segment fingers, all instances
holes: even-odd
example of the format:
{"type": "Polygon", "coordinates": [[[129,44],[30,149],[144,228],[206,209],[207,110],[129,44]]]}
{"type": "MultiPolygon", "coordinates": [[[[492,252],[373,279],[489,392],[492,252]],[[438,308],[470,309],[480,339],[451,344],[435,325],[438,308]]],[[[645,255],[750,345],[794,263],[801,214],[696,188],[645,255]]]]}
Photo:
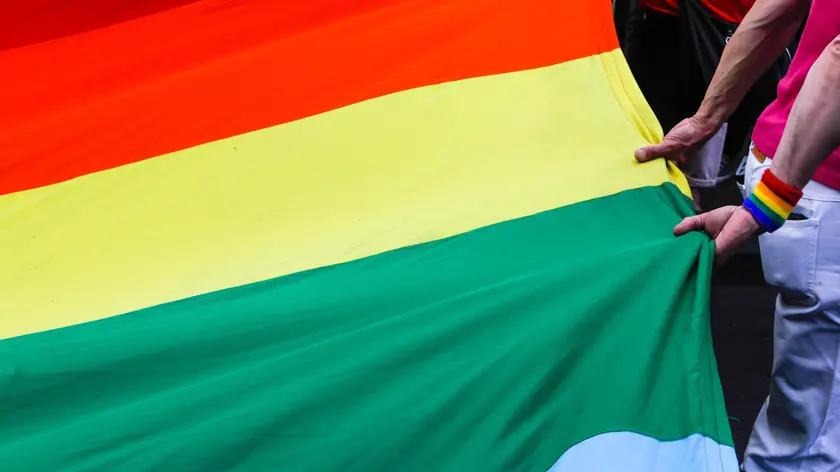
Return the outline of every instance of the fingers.
{"type": "Polygon", "coordinates": [[[719,266],[724,263],[733,256],[743,241],[722,235],[715,239],[715,264],[719,266]]]}
{"type": "Polygon", "coordinates": [[[635,156],[638,161],[643,163],[662,157],[673,159],[680,148],[679,144],[669,140],[667,138],[662,142],[655,145],[648,146],[641,148],[635,152],[635,156]]]}
{"type": "Polygon", "coordinates": [[[730,211],[730,215],[725,224],[715,239],[716,247],[716,261],[720,264],[730,258],[744,242],[759,232],[760,227],[750,213],[741,207],[736,207],[730,211]]]}
{"type": "Polygon", "coordinates": [[[675,227],[673,231],[675,236],[681,236],[688,233],[696,231],[703,231],[705,228],[705,220],[708,214],[703,214],[685,218],[675,227]]]}
{"type": "Polygon", "coordinates": [[[657,145],[648,146],[638,149],[635,153],[635,157],[637,161],[642,163],[650,161],[663,156],[662,150],[663,146],[661,143],[657,145]]]}
{"type": "Polygon", "coordinates": [[[732,247],[732,245],[725,242],[719,243],[716,240],[715,245],[715,265],[719,266],[725,262],[733,255],[735,248],[732,247]]]}

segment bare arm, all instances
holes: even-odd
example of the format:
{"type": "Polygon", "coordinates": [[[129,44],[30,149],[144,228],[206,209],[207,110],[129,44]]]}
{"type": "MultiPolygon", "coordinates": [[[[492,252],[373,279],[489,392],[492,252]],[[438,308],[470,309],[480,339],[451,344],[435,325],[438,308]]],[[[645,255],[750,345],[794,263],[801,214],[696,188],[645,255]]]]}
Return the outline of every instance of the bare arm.
{"type": "MultiPolygon", "coordinates": [[[[840,147],[840,36],[825,49],[810,70],[796,99],[786,124],[780,144],[771,166],[773,174],[788,185],[801,189],[808,183],[817,168],[833,150],[840,147]]],[[[691,231],[704,231],[716,240],[716,255],[719,261],[725,260],[745,241],[761,230],[760,226],[749,212],[742,206],[729,206],[683,220],[674,230],[675,234],[681,235],[691,231]]]]}
{"type": "Polygon", "coordinates": [[[721,59],[697,115],[697,119],[716,129],[721,126],[735,110],[750,88],[768,69],[790,43],[808,12],[811,0],[757,0],[724,49],[721,59]]]}
{"type": "Polygon", "coordinates": [[[697,113],[681,122],[671,129],[660,143],[646,146],[636,151],[636,159],[644,163],[662,156],[683,163],[692,158],[692,153],[719,129],[737,107],[747,92],[758,79],[781,54],[792,39],[810,8],[810,0],[757,0],[725,48],[715,74],[697,113]]]}
{"type": "Polygon", "coordinates": [[[795,101],[771,167],[772,171],[780,180],[801,190],[811,178],[819,165],[832,151],[840,146],[840,37],[834,39],[822,53],[809,72],[801,90],[795,101]]]}

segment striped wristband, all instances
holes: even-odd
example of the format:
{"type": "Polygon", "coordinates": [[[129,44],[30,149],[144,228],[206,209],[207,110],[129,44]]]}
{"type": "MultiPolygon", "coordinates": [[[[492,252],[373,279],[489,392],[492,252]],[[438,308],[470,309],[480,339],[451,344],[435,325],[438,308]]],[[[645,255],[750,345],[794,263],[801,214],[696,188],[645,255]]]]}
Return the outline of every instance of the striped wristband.
{"type": "Polygon", "coordinates": [[[751,195],[744,202],[744,206],[767,232],[773,232],[783,225],[802,196],[802,192],[782,182],[767,169],[763,174],[761,179],[751,195]]]}

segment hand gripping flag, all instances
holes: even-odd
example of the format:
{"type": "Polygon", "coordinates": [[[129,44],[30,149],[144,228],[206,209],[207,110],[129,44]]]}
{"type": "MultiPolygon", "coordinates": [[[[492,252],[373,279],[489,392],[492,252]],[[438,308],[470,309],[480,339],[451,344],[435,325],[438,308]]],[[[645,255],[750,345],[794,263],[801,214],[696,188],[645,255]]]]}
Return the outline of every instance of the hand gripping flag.
{"type": "Polygon", "coordinates": [[[708,302],[713,244],[702,234],[673,238],[671,227],[692,210],[683,178],[661,161],[637,165],[633,150],[662,136],[618,49],[608,2],[539,0],[165,0],[104,2],[35,0],[8,3],[0,36],[0,325],[0,468],[5,471],[472,471],[728,472],[737,470],[710,341],[708,302]]]}

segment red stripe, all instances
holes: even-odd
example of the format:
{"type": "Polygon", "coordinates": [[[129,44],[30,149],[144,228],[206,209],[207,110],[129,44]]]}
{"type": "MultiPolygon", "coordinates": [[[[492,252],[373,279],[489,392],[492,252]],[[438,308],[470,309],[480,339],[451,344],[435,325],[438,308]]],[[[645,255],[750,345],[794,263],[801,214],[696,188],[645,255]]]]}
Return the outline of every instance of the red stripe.
{"type": "Polygon", "coordinates": [[[763,174],[761,180],[768,188],[771,191],[791,206],[795,206],[801,198],[803,194],[800,190],[786,184],[779,179],[768,169],[763,174]]]}
{"type": "Polygon", "coordinates": [[[23,46],[76,34],[149,15],[194,2],[199,0],[155,0],[133,1],[101,0],[10,0],[0,3],[0,50],[23,46]]]}
{"type": "MultiPolygon", "coordinates": [[[[700,0],[700,2],[708,11],[713,16],[719,19],[732,23],[739,24],[754,3],[754,0],[700,0]]],[[[679,15],[681,10],[678,0],[640,0],[639,5],[641,8],[668,14],[679,15]]]]}
{"type": "Polygon", "coordinates": [[[617,45],[608,3],[584,2],[481,0],[308,0],[300,3],[271,0],[204,0],[172,10],[84,34],[0,53],[0,70],[16,72],[1,79],[0,100],[7,112],[0,115],[0,194],[41,186],[334,109],[363,100],[424,85],[545,66],[615,49],[617,45]]]}
{"type": "Polygon", "coordinates": [[[680,11],[678,0],[639,0],[639,6],[643,9],[650,10],[669,14],[678,15],[680,11]]]}
{"type": "Polygon", "coordinates": [[[754,3],[754,0],[704,0],[702,3],[706,6],[712,15],[727,22],[738,24],[742,22],[745,16],[754,3]]]}

